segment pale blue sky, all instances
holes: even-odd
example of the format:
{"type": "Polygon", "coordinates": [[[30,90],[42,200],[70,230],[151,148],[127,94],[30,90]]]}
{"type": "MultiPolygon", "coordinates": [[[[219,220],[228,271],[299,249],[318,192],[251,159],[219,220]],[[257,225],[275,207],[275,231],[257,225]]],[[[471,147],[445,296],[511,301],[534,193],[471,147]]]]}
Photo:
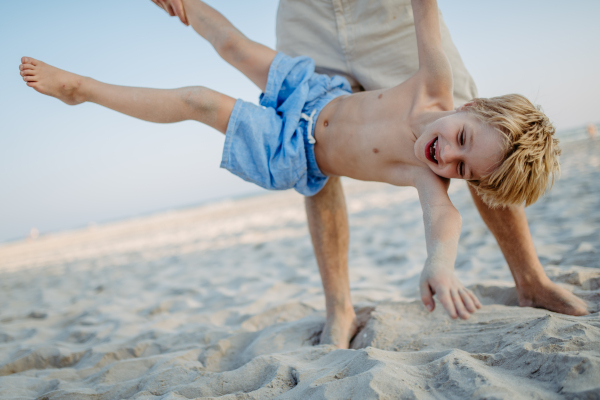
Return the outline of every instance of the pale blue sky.
{"type": "MultiPolygon", "coordinates": [[[[212,199],[261,192],[258,188],[218,168],[224,137],[210,129],[194,122],[159,125],[136,120],[92,104],[69,107],[55,99],[41,95],[25,85],[18,73],[19,58],[24,55],[35,57],[62,68],[114,84],[167,88],[194,85],[207,86],[235,97],[256,101],[259,91],[239,73],[222,61],[205,41],[148,1],[77,1],[25,0],[3,4],[0,25],[0,241],[24,237],[35,226],[43,233],[195,204],[212,199]]],[[[600,38],[600,1],[511,1],[440,0],[440,6],[455,43],[478,86],[480,95],[487,96],[518,92],[541,104],[559,129],[600,120],[599,94],[600,38]]],[[[275,44],[276,0],[208,1],[251,38],[270,46],[275,44]]]]}

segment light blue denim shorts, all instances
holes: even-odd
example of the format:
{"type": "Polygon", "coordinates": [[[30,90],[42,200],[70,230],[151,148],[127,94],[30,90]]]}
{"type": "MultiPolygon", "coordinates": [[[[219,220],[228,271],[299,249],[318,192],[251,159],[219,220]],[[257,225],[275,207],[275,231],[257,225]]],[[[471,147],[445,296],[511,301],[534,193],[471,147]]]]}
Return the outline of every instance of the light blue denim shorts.
{"type": "Polygon", "coordinates": [[[321,190],[329,178],[321,172],[315,160],[314,147],[314,129],[319,114],[325,105],[338,96],[352,94],[350,85],[345,78],[338,76],[329,77],[314,72],[315,65],[313,60],[307,57],[292,58],[282,53],[278,53],[271,64],[265,93],[261,95],[259,105],[243,101],[237,100],[232,112],[227,129],[221,164],[221,168],[226,169],[245,180],[271,190],[283,190],[292,188],[306,196],[312,196],[321,190]]]}

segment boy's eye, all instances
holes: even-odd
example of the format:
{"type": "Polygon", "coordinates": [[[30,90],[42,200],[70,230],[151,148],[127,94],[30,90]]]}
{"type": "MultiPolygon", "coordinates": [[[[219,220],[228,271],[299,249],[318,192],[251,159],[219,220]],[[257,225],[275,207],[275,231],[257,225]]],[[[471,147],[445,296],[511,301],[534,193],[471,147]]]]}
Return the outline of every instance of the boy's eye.
{"type": "Polygon", "coordinates": [[[464,145],[465,141],[465,135],[463,130],[461,133],[460,140],[460,144],[463,145],[464,145]]]}
{"type": "Polygon", "coordinates": [[[464,177],[464,163],[461,162],[459,168],[459,172],[461,177],[464,177]]]}

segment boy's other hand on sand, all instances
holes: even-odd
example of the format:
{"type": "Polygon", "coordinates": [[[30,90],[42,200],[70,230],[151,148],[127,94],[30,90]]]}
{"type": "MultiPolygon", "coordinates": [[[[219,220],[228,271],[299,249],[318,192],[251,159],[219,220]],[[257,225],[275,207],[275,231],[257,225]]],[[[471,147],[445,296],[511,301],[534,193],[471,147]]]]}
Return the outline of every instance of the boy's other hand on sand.
{"type": "Polygon", "coordinates": [[[155,4],[163,9],[171,16],[178,16],[181,22],[187,26],[189,25],[183,4],[183,0],[152,0],[155,4]]]}
{"type": "Polygon", "coordinates": [[[62,70],[35,59],[28,57],[22,57],[19,68],[21,76],[28,86],[43,94],[55,97],[69,105],[76,105],[86,101],[84,93],[81,87],[85,78],[81,76],[62,70]]]}
{"type": "Polygon", "coordinates": [[[431,312],[435,309],[435,303],[432,295],[436,294],[438,299],[448,313],[453,319],[459,317],[462,319],[468,319],[477,309],[481,308],[481,304],[473,292],[465,288],[455,276],[453,269],[443,266],[436,265],[428,262],[425,266],[421,275],[420,284],[421,298],[426,308],[431,312]]]}

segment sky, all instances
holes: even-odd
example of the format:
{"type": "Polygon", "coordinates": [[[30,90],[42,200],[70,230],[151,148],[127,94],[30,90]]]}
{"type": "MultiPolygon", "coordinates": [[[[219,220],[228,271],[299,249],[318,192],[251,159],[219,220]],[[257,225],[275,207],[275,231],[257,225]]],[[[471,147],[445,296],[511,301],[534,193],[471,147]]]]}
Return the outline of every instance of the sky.
{"type": "MultiPolygon", "coordinates": [[[[24,0],[17,2],[5,2],[0,18],[0,242],[25,238],[34,226],[42,234],[190,206],[217,199],[262,193],[262,189],[243,181],[219,167],[224,137],[212,129],[191,121],[163,125],[139,121],[93,104],[68,106],[53,98],[41,95],[25,85],[19,74],[18,65],[22,56],[31,56],[61,68],[113,84],[166,88],[199,85],[209,87],[234,97],[256,102],[260,92],[245,77],[220,59],[207,42],[147,0],[61,1],[24,0]]],[[[509,0],[498,2],[467,0],[440,0],[439,5],[454,42],[483,97],[519,92],[542,106],[559,130],[600,121],[599,80],[600,1],[509,0]]],[[[275,45],[276,0],[207,0],[250,38],[271,47],[275,45]]]]}

